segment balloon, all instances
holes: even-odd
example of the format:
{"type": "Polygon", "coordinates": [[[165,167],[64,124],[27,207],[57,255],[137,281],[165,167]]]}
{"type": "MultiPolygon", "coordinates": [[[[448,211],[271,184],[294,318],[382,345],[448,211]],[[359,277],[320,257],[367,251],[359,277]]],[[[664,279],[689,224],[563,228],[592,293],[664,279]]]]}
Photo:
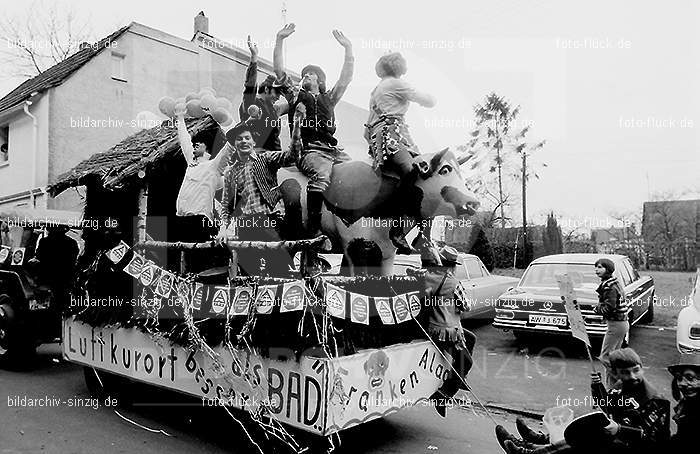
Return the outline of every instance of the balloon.
{"type": "Polygon", "coordinates": [[[191,117],[198,118],[202,117],[205,113],[202,109],[201,105],[201,101],[198,99],[190,99],[186,104],[187,112],[191,117]]]}
{"type": "Polygon", "coordinates": [[[247,112],[249,116],[255,119],[259,119],[260,118],[262,113],[261,110],[258,106],[253,104],[248,107],[247,112]]]}
{"type": "Polygon", "coordinates": [[[220,124],[221,127],[223,128],[227,128],[233,125],[234,122],[232,117],[228,117],[230,118],[225,122],[220,124]]]}
{"type": "Polygon", "coordinates": [[[159,111],[168,117],[172,117],[174,113],[175,101],[172,97],[164,96],[159,100],[158,105],[159,111]]]}
{"type": "Polygon", "coordinates": [[[211,87],[204,87],[200,89],[200,95],[202,96],[205,94],[202,92],[206,92],[216,97],[216,91],[211,87]]]}
{"type": "Polygon", "coordinates": [[[197,93],[191,92],[185,96],[185,101],[188,102],[191,100],[195,99],[199,99],[199,97],[197,93]]]}
{"type": "Polygon", "coordinates": [[[225,109],[221,107],[218,107],[211,111],[210,114],[215,121],[220,125],[227,122],[231,118],[231,114],[225,109]]]}
{"type": "Polygon", "coordinates": [[[216,99],[213,95],[209,94],[205,94],[201,99],[201,106],[202,108],[210,111],[214,109],[217,105],[216,103],[216,99]]]}
{"type": "Polygon", "coordinates": [[[233,107],[232,103],[228,99],[223,97],[218,97],[220,98],[216,98],[216,103],[218,107],[221,107],[225,109],[230,112],[233,111],[233,107]]]}

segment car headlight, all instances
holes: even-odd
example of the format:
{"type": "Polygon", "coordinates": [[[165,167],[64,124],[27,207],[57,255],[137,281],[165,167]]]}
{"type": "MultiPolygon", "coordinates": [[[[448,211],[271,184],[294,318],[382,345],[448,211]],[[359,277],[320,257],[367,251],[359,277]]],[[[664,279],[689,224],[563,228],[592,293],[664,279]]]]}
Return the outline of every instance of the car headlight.
{"type": "Polygon", "coordinates": [[[690,327],[689,334],[690,339],[696,340],[700,340],[700,324],[694,324],[694,325],[690,327]]]}

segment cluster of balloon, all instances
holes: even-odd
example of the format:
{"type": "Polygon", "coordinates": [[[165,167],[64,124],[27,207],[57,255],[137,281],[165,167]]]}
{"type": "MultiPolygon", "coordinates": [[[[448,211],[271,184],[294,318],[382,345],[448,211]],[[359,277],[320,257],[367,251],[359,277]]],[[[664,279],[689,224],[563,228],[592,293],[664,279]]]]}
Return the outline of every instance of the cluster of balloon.
{"type": "Polygon", "coordinates": [[[233,107],[232,103],[227,99],[223,97],[216,97],[216,93],[213,88],[207,87],[202,89],[197,93],[192,92],[187,94],[184,98],[174,98],[166,96],[160,99],[159,104],[159,110],[169,118],[181,113],[194,118],[200,118],[205,115],[209,114],[220,126],[225,127],[229,126],[233,124],[233,118],[231,114],[233,107]]]}

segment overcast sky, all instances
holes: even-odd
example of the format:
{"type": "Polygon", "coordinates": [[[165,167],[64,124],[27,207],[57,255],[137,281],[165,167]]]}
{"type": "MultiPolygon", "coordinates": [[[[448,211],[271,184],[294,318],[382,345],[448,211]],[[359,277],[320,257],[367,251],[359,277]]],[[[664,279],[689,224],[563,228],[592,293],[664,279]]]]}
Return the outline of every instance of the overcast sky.
{"type": "MultiPolygon", "coordinates": [[[[433,110],[412,106],[408,118],[416,141],[424,153],[464,142],[474,120],[472,107],[492,91],[505,96],[513,103],[522,105],[522,123],[532,123],[531,139],[548,141],[539,159],[549,165],[529,187],[528,204],[533,220],[548,211],[582,220],[640,208],[650,192],[700,190],[700,8],[694,1],[442,1],[418,2],[362,0],[342,1],[288,0],[286,20],[297,24],[297,32],[288,39],[287,60],[290,67],[298,72],[305,63],[317,63],[325,69],[331,82],[336,80],[342,63],[342,48],[332,39],[331,30],[338,27],[353,41],[356,60],[355,77],[344,99],[366,108],[369,94],[378,79],[374,73],[375,60],[389,48],[403,52],[410,66],[405,80],[437,97],[439,103],[433,110]]],[[[77,12],[90,16],[96,36],[102,37],[122,25],[134,21],[186,39],[192,38],[193,17],[202,9],[210,20],[210,33],[221,39],[244,45],[248,32],[259,42],[261,55],[271,60],[275,32],[282,24],[282,1],[229,2],[219,1],[180,2],[123,0],[118,2],[74,1],[77,12]]],[[[11,15],[22,9],[24,3],[1,0],[3,11],[11,15]]],[[[4,95],[20,81],[0,81],[0,90],[4,95]]]]}

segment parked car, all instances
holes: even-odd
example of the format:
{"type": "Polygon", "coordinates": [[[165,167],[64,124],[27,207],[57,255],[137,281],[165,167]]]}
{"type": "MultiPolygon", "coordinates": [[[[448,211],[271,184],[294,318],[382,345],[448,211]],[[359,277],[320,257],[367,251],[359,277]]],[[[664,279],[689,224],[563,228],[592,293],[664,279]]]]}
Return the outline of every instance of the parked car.
{"type": "Polygon", "coordinates": [[[499,296],[505,291],[517,284],[518,279],[513,277],[494,275],[489,272],[483,264],[478,256],[470,254],[460,253],[459,262],[455,271],[455,276],[460,282],[460,287],[457,292],[457,296],[470,311],[462,312],[462,319],[493,319],[495,312],[495,306],[499,296]]]}
{"type": "Polygon", "coordinates": [[[601,282],[594,272],[594,263],[601,258],[609,258],[615,265],[615,275],[624,287],[626,295],[632,302],[629,315],[631,324],[652,322],[653,318],[654,281],[650,276],[640,276],[627,257],[622,255],[602,254],[558,254],[538,258],[529,265],[516,287],[500,296],[497,305],[493,326],[507,331],[511,330],[518,337],[527,333],[558,334],[571,334],[568,320],[555,276],[566,273],[572,277],[577,300],[583,316],[589,336],[597,339],[605,334],[606,325],[602,317],[594,312],[594,308],[599,304],[596,289],[601,282]]]}
{"type": "Polygon", "coordinates": [[[677,337],[677,347],[680,352],[686,354],[700,354],[700,271],[698,271],[693,289],[688,300],[690,304],[679,312],[676,331],[677,337]]]}

